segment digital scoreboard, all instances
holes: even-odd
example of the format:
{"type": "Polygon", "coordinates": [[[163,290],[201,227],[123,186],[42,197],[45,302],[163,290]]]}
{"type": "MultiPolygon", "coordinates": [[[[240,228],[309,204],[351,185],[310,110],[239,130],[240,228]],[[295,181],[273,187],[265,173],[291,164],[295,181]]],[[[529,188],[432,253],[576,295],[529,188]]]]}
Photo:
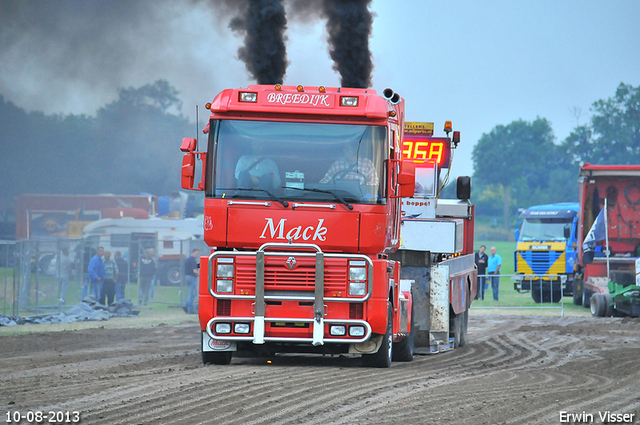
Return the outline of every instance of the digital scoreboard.
{"type": "Polygon", "coordinates": [[[405,125],[404,139],[402,145],[402,158],[412,160],[416,165],[416,167],[432,167],[433,162],[437,163],[439,169],[448,168],[451,156],[451,142],[450,138],[433,137],[433,123],[427,123],[407,122],[405,125]]]}

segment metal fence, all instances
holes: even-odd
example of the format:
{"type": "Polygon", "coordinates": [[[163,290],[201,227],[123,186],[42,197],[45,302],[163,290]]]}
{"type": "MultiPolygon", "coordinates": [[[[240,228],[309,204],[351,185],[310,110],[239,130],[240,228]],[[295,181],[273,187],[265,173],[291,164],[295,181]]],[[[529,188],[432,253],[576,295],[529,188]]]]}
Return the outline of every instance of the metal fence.
{"type": "Polygon", "coordinates": [[[124,292],[119,296],[132,300],[134,305],[139,304],[140,287],[139,262],[147,252],[151,252],[157,266],[150,290],[150,301],[179,306],[187,299],[189,291],[185,281],[184,270],[184,261],[194,248],[207,253],[204,241],[191,239],[179,240],[159,240],[155,238],[133,239],[125,240],[102,235],[97,239],[91,237],[78,239],[58,238],[22,240],[18,241],[0,241],[0,307],[4,315],[30,315],[56,311],[77,304],[91,292],[88,277],[88,263],[98,247],[102,246],[111,252],[111,259],[118,250],[126,263],[126,269],[118,272],[124,276],[124,292]],[[68,264],[71,271],[67,279],[64,270],[68,264]]]}
{"type": "Polygon", "coordinates": [[[490,308],[509,309],[559,309],[561,316],[564,316],[564,282],[561,275],[537,275],[533,276],[518,274],[513,275],[501,274],[499,275],[478,275],[478,297],[472,304],[472,309],[486,309],[490,308]],[[484,294],[480,285],[485,287],[484,294]]]}

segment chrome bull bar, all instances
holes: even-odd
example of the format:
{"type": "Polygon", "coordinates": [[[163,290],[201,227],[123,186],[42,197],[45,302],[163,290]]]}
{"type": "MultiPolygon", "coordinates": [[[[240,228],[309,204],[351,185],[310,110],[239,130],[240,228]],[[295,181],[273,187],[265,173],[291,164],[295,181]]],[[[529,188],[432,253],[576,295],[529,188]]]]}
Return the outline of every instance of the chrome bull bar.
{"type": "MultiPolygon", "coordinates": [[[[255,321],[256,317],[217,317],[209,320],[206,326],[206,331],[210,338],[215,340],[232,341],[253,341],[255,344],[255,334],[257,327],[255,327],[255,321]],[[223,336],[214,334],[212,329],[216,322],[254,322],[254,335],[240,336],[223,336]]],[[[371,326],[365,320],[351,319],[324,319],[324,323],[330,324],[353,325],[362,325],[365,329],[365,335],[361,338],[357,339],[351,338],[335,338],[323,339],[323,343],[348,343],[352,344],[365,342],[371,337],[372,333],[371,326]]],[[[262,335],[263,342],[281,342],[304,343],[311,343],[314,345],[322,345],[320,344],[315,344],[315,331],[314,338],[272,337],[266,337],[262,335]]],[[[261,318],[265,322],[280,322],[303,323],[314,323],[314,327],[316,326],[315,322],[316,318],[261,318]]]]}

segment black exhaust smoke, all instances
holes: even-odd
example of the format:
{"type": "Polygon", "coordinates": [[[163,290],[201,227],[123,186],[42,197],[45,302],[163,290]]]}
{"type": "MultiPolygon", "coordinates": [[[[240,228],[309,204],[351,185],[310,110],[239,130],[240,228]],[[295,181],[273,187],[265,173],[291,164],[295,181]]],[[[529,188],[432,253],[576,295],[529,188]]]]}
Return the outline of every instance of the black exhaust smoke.
{"type": "Polygon", "coordinates": [[[284,33],[286,29],[287,21],[284,8],[281,0],[236,0],[232,2],[239,8],[239,15],[232,19],[230,23],[231,29],[245,34],[244,46],[238,49],[238,57],[245,62],[247,69],[253,78],[260,84],[282,84],[288,63],[286,56],[285,37],[284,33]]]}
{"type": "Polygon", "coordinates": [[[323,11],[328,20],[326,26],[329,36],[329,53],[334,62],[333,69],[339,72],[341,76],[341,83],[342,87],[367,88],[371,86],[371,76],[373,65],[369,48],[369,39],[372,29],[373,18],[372,14],[368,9],[371,0],[323,0],[323,11]]]}
{"type": "Polygon", "coordinates": [[[244,46],[238,50],[238,57],[245,62],[247,69],[259,84],[268,84],[283,83],[288,64],[285,44],[286,38],[285,34],[287,22],[284,3],[294,21],[311,22],[322,17],[326,18],[330,58],[335,62],[333,67],[341,76],[342,87],[365,88],[371,87],[371,76],[373,65],[369,48],[369,39],[372,29],[373,15],[368,8],[372,0],[214,0],[209,3],[224,16],[231,12],[236,16],[230,21],[230,29],[245,34],[244,46]]]}

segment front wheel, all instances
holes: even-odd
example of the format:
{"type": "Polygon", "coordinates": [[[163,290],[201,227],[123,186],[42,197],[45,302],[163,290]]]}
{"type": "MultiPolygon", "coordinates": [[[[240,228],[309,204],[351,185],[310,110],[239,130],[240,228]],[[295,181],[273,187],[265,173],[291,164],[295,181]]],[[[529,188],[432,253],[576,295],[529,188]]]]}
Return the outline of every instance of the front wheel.
{"type": "Polygon", "coordinates": [[[590,309],[592,316],[600,317],[604,317],[606,313],[606,302],[603,294],[599,293],[594,293],[591,298],[590,303],[590,309]]]}
{"type": "Polygon", "coordinates": [[[363,355],[363,361],[365,365],[370,367],[387,368],[391,366],[393,355],[393,308],[392,301],[389,301],[388,314],[388,321],[387,328],[380,347],[377,353],[373,354],[367,354],[363,355]]]}
{"type": "Polygon", "coordinates": [[[175,286],[179,285],[181,281],[180,264],[178,261],[168,261],[160,267],[160,285],[166,285],[175,286]]]}
{"type": "Polygon", "coordinates": [[[224,351],[216,352],[206,351],[202,350],[203,345],[204,335],[201,335],[201,340],[202,360],[204,365],[210,364],[221,365],[226,365],[230,364],[233,355],[233,351],[224,351]]]}

